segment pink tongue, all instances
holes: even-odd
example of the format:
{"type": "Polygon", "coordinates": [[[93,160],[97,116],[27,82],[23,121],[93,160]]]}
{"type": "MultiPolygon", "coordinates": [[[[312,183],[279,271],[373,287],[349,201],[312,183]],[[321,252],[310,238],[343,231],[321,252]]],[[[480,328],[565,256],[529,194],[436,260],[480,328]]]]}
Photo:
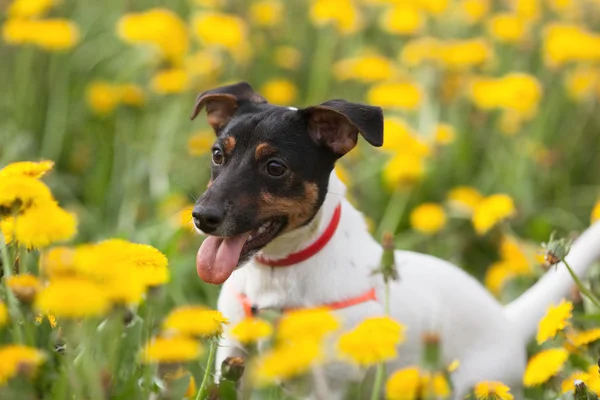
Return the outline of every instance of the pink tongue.
{"type": "Polygon", "coordinates": [[[210,236],[204,240],[198,251],[196,259],[197,272],[201,279],[208,283],[219,284],[225,282],[236,268],[241,254],[242,248],[250,232],[239,235],[225,238],[210,236]]]}

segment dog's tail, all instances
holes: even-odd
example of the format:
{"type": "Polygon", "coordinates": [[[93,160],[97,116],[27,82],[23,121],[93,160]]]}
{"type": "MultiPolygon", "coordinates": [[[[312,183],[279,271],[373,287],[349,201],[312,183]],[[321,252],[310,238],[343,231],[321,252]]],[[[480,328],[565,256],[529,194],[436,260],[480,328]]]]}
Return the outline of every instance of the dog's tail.
{"type": "MultiPolygon", "coordinates": [[[[535,335],[538,322],[544,315],[549,306],[557,303],[568,294],[574,282],[567,269],[562,262],[550,270],[535,284],[519,297],[505,306],[505,312],[508,318],[519,330],[523,338],[528,341],[535,335]]],[[[600,258],[600,220],[586,230],[573,244],[569,253],[566,258],[567,262],[577,276],[581,277],[595,260],[600,258]]]]}

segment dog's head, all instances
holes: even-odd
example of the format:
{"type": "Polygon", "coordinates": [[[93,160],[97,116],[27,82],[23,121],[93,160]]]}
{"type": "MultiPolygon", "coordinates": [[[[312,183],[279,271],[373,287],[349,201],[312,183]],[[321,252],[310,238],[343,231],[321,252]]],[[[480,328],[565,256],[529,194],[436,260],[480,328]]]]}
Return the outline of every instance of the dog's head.
{"type": "Polygon", "coordinates": [[[212,148],[212,175],[207,189],[197,201],[192,214],[194,223],[199,230],[210,236],[204,241],[197,255],[198,274],[207,282],[223,283],[239,265],[278,236],[305,225],[311,221],[323,203],[327,191],[328,181],[336,160],[355,147],[360,133],[371,145],[381,146],[383,142],[383,116],[380,108],[335,99],[316,106],[299,109],[271,105],[247,83],[243,82],[206,91],[198,96],[192,116],[193,120],[205,107],[209,123],[216,133],[216,141],[212,148]]]}

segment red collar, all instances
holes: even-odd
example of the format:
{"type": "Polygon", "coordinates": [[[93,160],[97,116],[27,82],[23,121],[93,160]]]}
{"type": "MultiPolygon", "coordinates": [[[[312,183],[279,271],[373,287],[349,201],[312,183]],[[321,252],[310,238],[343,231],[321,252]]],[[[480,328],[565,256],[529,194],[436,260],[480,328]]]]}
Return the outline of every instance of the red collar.
{"type": "MultiPolygon", "coordinates": [[[[330,310],[339,310],[370,301],[376,301],[377,299],[375,288],[371,288],[366,292],[358,296],[344,300],[330,303],[324,305],[322,306],[330,310]]],[[[243,307],[244,311],[246,317],[254,317],[259,312],[258,308],[254,306],[248,297],[244,294],[239,293],[237,297],[243,307]]],[[[297,310],[300,308],[291,308],[282,308],[283,312],[297,310]]]]}
{"type": "Polygon", "coordinates": [[[336,208],[329,224],[320,237],[308,247],[298,252],[290,254],[284,258],[276,260],[267,259],[261,254],[255,255],[255,260],[261,264],[273,267],[285,267],[297,264],[310,258],[324,248],[331,239],[335,232],[339,224],[341,213],[341,203],[336,208]]]}

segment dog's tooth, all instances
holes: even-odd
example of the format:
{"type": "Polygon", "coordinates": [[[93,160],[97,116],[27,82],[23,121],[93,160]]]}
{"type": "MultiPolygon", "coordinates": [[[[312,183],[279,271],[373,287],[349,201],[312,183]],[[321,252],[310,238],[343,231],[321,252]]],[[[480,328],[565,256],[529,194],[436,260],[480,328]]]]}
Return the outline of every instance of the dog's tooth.
{"type": "Polygon", "coordinates": [[[251,235],[248,236],[248,241],[252,240],[253,238],[253,236],[251,235]]]}
{"type": "Polygon", "coordinates": [[[259,226],[258,233],[259,234],[261,234],[266,231],[266,229],[264,225],[260,227],[259,226]]]}

